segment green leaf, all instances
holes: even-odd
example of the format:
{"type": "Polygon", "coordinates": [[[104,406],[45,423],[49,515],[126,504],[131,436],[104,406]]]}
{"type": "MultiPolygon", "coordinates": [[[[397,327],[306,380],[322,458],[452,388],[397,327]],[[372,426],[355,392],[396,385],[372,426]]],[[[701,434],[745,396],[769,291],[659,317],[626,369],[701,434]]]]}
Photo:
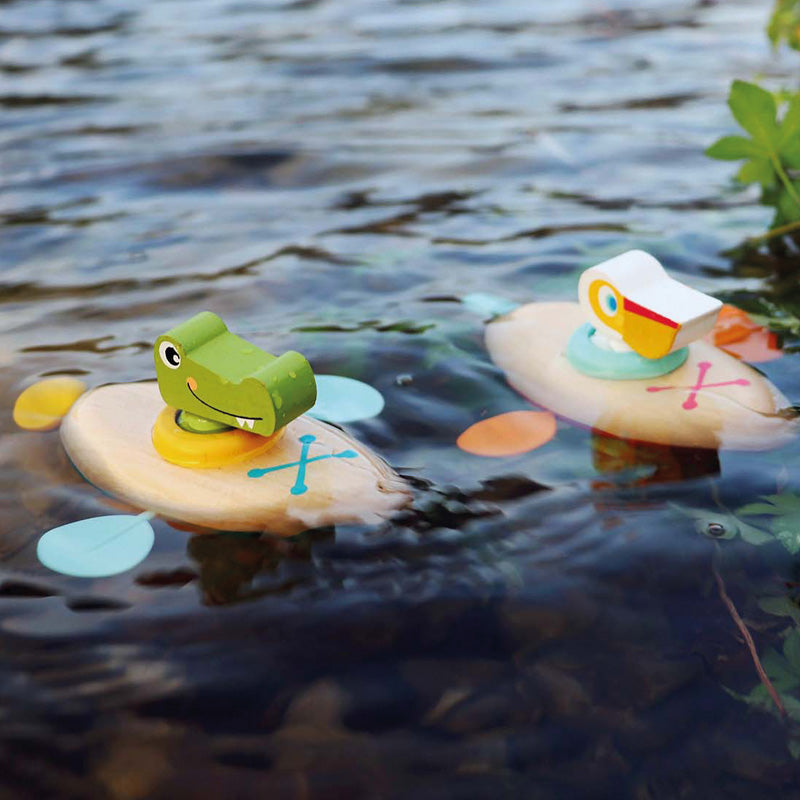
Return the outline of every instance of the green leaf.
{"type": "Polygon", "coordinates": [[[761,546],[770,543],[774,541],[774,537],[767,532],[743,522],[739,521],[738,524],[740,534],[743,540],[749,544],[756,546],[761,546]]]}
{"type": "Polygon", "coordinates": [[[709,147],[706,151],[706,155],[712,158],[723,160],[738,160],[744,158],[756,157],[765,155],[765,151],[750,139],[740,136],[726,136],[721,138],[709,147]]]}
{"type": "MultiPolygon", "coordinates": [[[[762,683],[758,683],[747,695],[740,695],[724,686],[723,689],[731,696],[744,702],[752,708],[760,710],[773,715],[778,713],[773,700],[766,688],[762,683]]],[[[800,718],[800,704],[789,695],[788,697],[781,696],[784,708],[789,716],[794,719],[800,718]]]]}
{"type": "Polygon", "coordinates": [[[766,157],[761,158],[754,158],[746,162],[741,168],[736,176],[736,180],[743,184],[758,183],[765,188],[775,185],[778,179],[771,161],[766,157]]]}
{"type": "Polygon", "coordinates": [[[800,533],[797,529],[793,530],[785,528],[780,528],[775,531],[776,538],[781,542],[790,554],[795,555],[800,551],[800,533]]]}
{"type": "Polygon", "coordinates": [[[787,696],[781,695],[781,699],[787,714],[792,720],[796,721],[800,719],[800,700],[790,695],[787,696]]]}
{"type": "Polygon", "coordinates": [[[776,121],[777,111],[775,99],[772,93],[752,83],[736,80],[732,85],[728,102],[735,119],[752,136],[755,143],[768,150],[773,150],[779,138],[778,126],[776,121]]]}
{"type": "Polygon", "coordinates": [[[797,141],[800,136],[800,94],[796,94],[790,99],[787,110],[783,117],[780,127],[780,137],[778,147],[781,152],[785,146],[797,141]]]}
{"type": "Polygon", "coordinates": [[[784,512],[791,511],[796,511],[800,512],[800,497],[792,492],[784,492],[784,493],[762,496],[763,499],[777,507],[784,512]]]}
{"type": "Polygon", "coordinates": [[[767,503],[751,503],[739,508],[736,513],[741,516],[762,515],[779,515],[782,513],[775,504],[767,503]]]}
{"type": "Polygon", "coordinates": [[[772,45],[777,48],[780,43],[784,40],[791,48],[800,49],[800,0],[776,0],[768,26],[767,33],[772,45]]]}
{"type": "Polygon", "coordinates": [[[778,512],[784,515],[789,514],[795,514],[800,515],[800,496],[792,492],[784,492],[782,493],[762,496],[762,500],[766,501],[769,506],[778,510],[778,512]]]}
{"type": "Polygon", "coordinates": [[[792,555],[800,553],[800,496],[791,492],[785,492],[780,494],[765,496],[761,498],[766,502],[749,504],[739,509],[737,513],[742,516],[755,515],[765,515],[772,516],[771,529],[774,535],[792,555]]]}
{"type": "Polygon", "coordinates": [[[784,595],[776,596],[761,598],[758,602],[759,607],[766,613],[776,616],[783,617],[791,617],[796,623],[800,623],[800,609],[792,603],[790,599],[784,595]]]}
{"type": "Polygon", "coordinates": [[[786,144],[782,148],[780,152],[781,158],[789,169],[794,170],[800,170],[800,133],[797,138],[786,144]]]}
{"type": "Polygon", "coordinates": [[[779,692],[784,691],[790,691],[800,686],[800,676],[791,666],[788,660],[771,647],[761,656],[761,661],[765,671],[779,692]]]}
{"type": "MultiPolygon", "coordinates": [[[[786,223],[788,223],[800,220],[800,207],[794,197],[786,188],[782,188],[778,196],[777,207],[786,223]]],[[[794,181],[795,193],[800,193],[800,181],[794,181]]]]}
{"type": "Polygon", "coordinates": [[[792,629],[785,640],[783,649],[784,657],[792,669],[796,674],[800,675],[800,632],[796,629],[792,629]]]}
{"type": "Polygon", "coordinates": [[[800,319],[788,314],[781,316],[776,309],[775,315],[750,313],[750,315],[754,322],[763,327],[768,327],[775,332],[793,335],[800,335],[800,319]]]}
{"type": "MultiPolygon", "coordinates": [[[[725,160],[746,160],[736,175],[736,180],[745,185],[756,183],[762,187],[761,203],[775,207],[775,214],[771,225],[773,229],[800,221],[800,176],[794,173],[800,170],[800,93],[779,92],[773,93],[755,84],[737,80],[731,86],[728,103],[735,119],[753,139],[737,136],[722,137],[705,151],[709,157],[725,160]],[[778,120],[779,103],[787,106],[778,120]]],[[[771,24],[776,24],[781,13],[791,13],[796,19],[798,27],[796,33],[800,31],[800,0],[778,0],[778,3],[791,3],[779,13],[776,7],[771,24]]]]}

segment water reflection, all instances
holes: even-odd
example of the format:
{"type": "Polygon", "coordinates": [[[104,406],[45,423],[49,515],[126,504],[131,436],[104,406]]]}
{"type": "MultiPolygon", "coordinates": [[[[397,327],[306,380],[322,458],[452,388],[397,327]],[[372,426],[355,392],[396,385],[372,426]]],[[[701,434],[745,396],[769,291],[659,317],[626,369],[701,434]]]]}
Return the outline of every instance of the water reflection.
{"type": "Polygon", "coordinates": [[[593,463],[599,474],[613,476],[613,483],[604,483],[601,479],[592,483],[598,490],[612,486],[626,485],[631,487],[680,481],[688,481],[700,478],[716,476],[720,473],[719,453],[715,450],[664,445],[632,441],[610,436],[593,430],[591,443],[593,463]]]}
{"type": "MultiPolygon", "coordinates": [[[[5,707],[1,791],[9,796],[474,797],[734,797],[797,792],[783,725],[757,710],[749,714],[725,689],[750,691],[755,670],[712,583],[711,552],[724,551],[720,571],[763,650],[776,642],[785,620],[765,612],[754,598],[793,596],[794,567],[785,548],[698,536],[692,519],[668,513],[669,504],[728,510],[777,491],[800,491],[791,448],[765,455],[652,449],[563,427],[549,449],[496,461],[457,452],[455,438],[476,420],[521,406],[484,350],[482,323],[454,299],[474,291],[519,302],[572,298],[580,270],[631,247],[642,247],[698,284],[757,311],[765,280],[780,302],[795,302],[796,253],[731,252],[770,212],[728,187],[729,168],[701,154],[730,125],[723,95],[731,78],[763,73],[783,79],[761,32],[766,7],[755,0],[709,3],[478,0],[470,3],[305,0],[268,3],[11,0],[0,18],[1,146],[0,396],[4,408],[38,374],[82,374],[91,386],[153,377],[149,341],[179,320],[210,307],[271,352],[298,348],[319,372],[347,375],[376,386],[388,402],[382,416],[350,428],[414,482],[415,503],[381,528],[340,527],[286,542],[175,530],[159,520],[153,554],[133,572],[89,583],[44,572],[34,558],[41,531],[115,507],[73,471],[55,434],[21,434],[0,414],[0,697],[5,707]]],[[[794,401],[800,392],[800,373],[791,355],[763,365],[769,379],[794,401]]]]}
{"type": "MultiPolygon", "coordinates": [[[[198,564],[199,571],[197,577],[204,604],[223,605],[279,593],[287,593],[308,578],[298,571],[284,568],[291,562],[309,562],[311,558],[312,544],[332,540],[335,532],[331,529],[308,532],[288,540],[244,534],[208,534],[193,536],[187,545],[187,555],[198,564]]],[[[154,581],[145,579],[145,585],[152,585],[154,581]]]]}

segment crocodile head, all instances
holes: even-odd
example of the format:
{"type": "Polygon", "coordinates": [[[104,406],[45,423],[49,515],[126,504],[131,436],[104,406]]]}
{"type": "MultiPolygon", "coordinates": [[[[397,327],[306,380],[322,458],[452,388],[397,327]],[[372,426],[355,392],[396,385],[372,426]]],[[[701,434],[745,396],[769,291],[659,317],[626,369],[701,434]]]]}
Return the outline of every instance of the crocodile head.
{"type": "Polygon", "coordinates": [[[270,435],[312,407],[316,399],[316,385],[309,362],[299,353],[290,351],[277,358],[230,332],[221,318],[205,310],[158,337],[155,343],[154,356],[159,389],[167,405],[201,417],[266,436],[270,435]]]}

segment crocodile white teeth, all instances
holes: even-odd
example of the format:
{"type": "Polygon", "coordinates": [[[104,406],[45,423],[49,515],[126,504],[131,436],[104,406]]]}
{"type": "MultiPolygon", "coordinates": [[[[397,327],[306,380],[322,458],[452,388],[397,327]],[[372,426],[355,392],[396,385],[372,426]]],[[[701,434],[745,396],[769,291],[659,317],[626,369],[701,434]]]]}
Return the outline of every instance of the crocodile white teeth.
{"type": "Polygon", "coordinates": [[[237,417],[236,420],[240,428],[250,427],[248,428],[253,429],[254,423],[254,419],[249,419],[241,418],[237,417]]]}

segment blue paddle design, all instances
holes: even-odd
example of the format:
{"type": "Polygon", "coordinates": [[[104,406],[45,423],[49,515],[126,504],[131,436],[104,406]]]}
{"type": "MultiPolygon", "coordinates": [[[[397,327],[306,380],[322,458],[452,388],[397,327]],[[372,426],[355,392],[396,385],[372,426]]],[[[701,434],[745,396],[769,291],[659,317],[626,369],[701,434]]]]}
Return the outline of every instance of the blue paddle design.
{"type": "Polygon", "coordinates": [[[308,488],[305,483],[306,469],[307,465],[314,462],[332,458],[357,458],[359,454],[352,450],[345,450],[338,453],[328,454],[308,458],[308,450],[317,437],[307,433],[299,438],[302,446],[300,457],[298,461],[267,468],[252,469],[248,471],[247,476],[253,478],[259,478],[266,474],[290,468],[297,467],[297,480],[289,492],[294,495],[304,494],[308,488]]]}
{"type": "Polygon", "coordinates": [[[145,512],[137,516],[125,515],[109,515],[80,520],[54,528],[42,535],[37,545],[37,557],[44,566],[54,571],[65,575],[90,578],[111,576],[129,570],[146,558],[154,544],[154,533],[149,521],[155,516],[154,512],[145,512]]]}
{"type": "Polygon", "coordinates": [[[317,400],[308,415],[324,421],[339,423],[353,422],[374,417],[380,414],[384,407],[384,398],[378,390],[361,381],[343,376],[327,375],[315,375],[317,390],[317,400]]]}

